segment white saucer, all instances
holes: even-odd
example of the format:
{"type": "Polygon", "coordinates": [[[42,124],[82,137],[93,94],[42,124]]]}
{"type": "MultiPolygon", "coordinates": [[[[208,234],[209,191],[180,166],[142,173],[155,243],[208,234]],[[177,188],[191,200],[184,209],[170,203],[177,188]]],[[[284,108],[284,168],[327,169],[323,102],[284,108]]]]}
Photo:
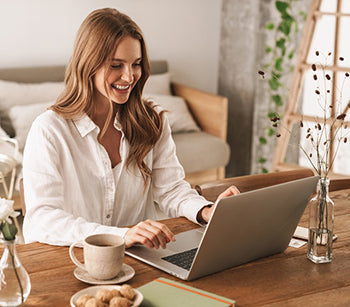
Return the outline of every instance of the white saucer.
{"type": "MultiPolygon", "coordinates": [[[[72,296],[70,302],[71,307],[76,307],[75,303],[80,296],[85,294],[94,296],[100,289],[104,289],[109,290],[115,289],[119,290],[120,286],[92,286],[79,291],[72,296]]],[[[131,307],[135,307],[140,306],[143,300],[143,295],[138,290],[134,289],[135,293],[135,297],[131,306],[131,307]]]]}
{"type": "Polygon", "coordinates": [[[74,270],[74,275],[77,279],[86,283],[92,284],[101,285],[115,284],[122,283],[132,278],[135,274],[135,273],[134,269],[130,266],[126,264],[123,264],[120,272],[115,278],[106,280],[99,280],[92,277],[84,270],[78,267],[74,270]]]}

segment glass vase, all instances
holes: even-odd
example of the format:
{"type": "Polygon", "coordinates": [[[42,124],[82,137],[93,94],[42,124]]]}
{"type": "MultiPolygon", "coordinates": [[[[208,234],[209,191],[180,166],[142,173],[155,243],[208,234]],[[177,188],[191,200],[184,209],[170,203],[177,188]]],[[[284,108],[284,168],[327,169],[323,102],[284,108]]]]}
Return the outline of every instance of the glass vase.
{"type": "Polygon", "coordinates": [[[4,250],[0,262],[0,306],[20,306],[27,298],[29,294],[31,289],[31,285],[29,276],[27,272],[19,260],[16,251],[16,240],[2,240],[0,241],[4,246],[4,250]]]}
{"type": "Polygon", "coordinates": [[[329,197],[329,178],[320,178],[317,187],[317,192],[315,197],[311,199],[309,206],[310,206],[309,217],[309,234],[307,258],[316,263],[329,263],[332,259],[332,252],[334,216],[334,202],[329,197]]]}

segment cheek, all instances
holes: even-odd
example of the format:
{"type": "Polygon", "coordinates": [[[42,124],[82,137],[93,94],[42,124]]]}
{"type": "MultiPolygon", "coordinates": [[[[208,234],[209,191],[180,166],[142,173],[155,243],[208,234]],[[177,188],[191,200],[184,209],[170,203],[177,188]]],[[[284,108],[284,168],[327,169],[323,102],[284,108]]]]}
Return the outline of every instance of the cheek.
{"type": "Polygon", "coordinates": [[[93,85],[94,83],[94,88],[100,91],[104,92],[104,80],[103,76],[102,76],[99,74],[94,76],[93,85]]]}
{"type": "Polygon", "coordinates": [[[142,73],[141,69],[140,71],[137,71],[134,73],[135,83],[141,78],[142,73]]]}

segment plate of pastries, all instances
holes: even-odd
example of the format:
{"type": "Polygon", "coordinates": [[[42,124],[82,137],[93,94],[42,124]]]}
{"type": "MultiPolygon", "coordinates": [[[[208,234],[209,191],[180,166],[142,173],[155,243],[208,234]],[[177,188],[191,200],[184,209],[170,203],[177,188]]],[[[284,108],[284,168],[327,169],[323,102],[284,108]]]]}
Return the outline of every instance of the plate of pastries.
{"type": "Polygon", "coordinates": [[[71,307],[135,307],[140,306],[143,299],[142,294],[137,290],[127,284],[122,285],[108,285],[92,286],[79,291],[72,296],[70,301],[71,307]]]}

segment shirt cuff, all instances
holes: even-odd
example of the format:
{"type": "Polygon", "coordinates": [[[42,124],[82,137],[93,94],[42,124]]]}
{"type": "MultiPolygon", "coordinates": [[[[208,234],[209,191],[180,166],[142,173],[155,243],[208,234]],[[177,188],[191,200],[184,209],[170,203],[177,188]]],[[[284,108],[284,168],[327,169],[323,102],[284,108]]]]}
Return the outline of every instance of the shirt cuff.
{"type": "Polygon", "coordinates": [[[190,201],[190,202],[183,205],[181,209],[182,209],[181,215],[184,216],[191,221],[199,225],[203,225],[197,221],[197,215],[198,213],[203,207],[208,206],[213,204],[213,203],[208,201],[203,198],[203,199],[198,200],[197,198],[196,201],[190,201]]]}

